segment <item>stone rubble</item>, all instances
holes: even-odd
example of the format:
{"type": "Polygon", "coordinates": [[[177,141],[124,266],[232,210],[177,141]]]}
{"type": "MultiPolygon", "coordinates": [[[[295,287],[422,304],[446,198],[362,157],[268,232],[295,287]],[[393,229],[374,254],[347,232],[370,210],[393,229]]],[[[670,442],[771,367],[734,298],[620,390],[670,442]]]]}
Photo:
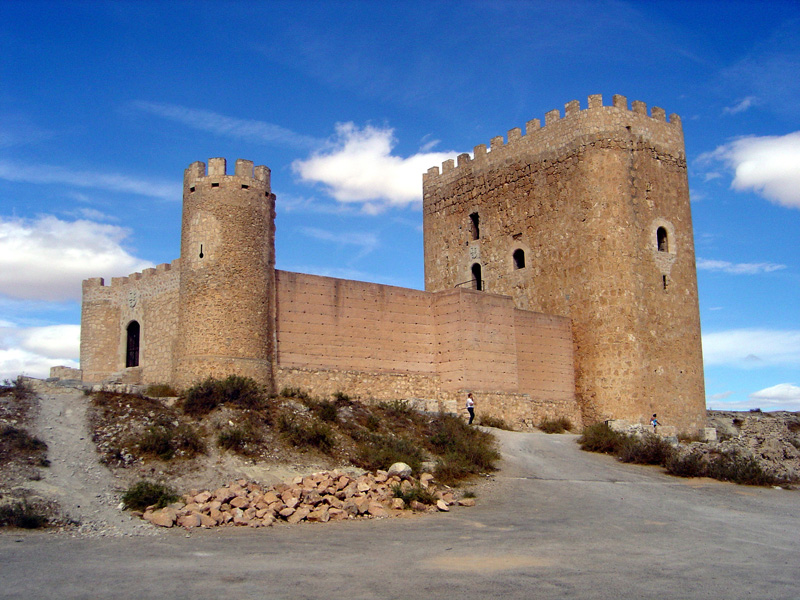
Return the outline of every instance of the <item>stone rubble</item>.
{"type": "Polygon", "coordinates": [[[265,489],[257,483],[241,479],[215,490],[193,491],[183,496],[183,500],[161,509],[150,507],[143,513],[133,513],[154,525],[162,527],[206,528],[224,526],[268,527],[279,521],[294,524],[304,521],[321,523],[358,518],[383,518],[400,515],[406,507],[403,498],[394,498],[393,487],[400,485],[403,492],[418,486],[434,494],[436,501],[435,505],[427,505],[415,500],[411,501],[409,508],[417,512],[448,512],[457,502],[462,506],[475,506],[472,499],[457,500],[453,492],[445,486],[437,487],[431,474],[423,473],[417,482],[410,474],[410,470],[393,465],[394,470],[368,473],[355,477],[338,470],[319,472],[265,489]]]}

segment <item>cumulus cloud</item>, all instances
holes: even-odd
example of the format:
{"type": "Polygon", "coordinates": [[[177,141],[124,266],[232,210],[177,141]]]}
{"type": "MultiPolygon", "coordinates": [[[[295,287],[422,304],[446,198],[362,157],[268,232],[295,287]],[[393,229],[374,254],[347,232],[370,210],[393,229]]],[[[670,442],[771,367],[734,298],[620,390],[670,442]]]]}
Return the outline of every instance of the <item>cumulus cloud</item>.
{"type": "Polygon", "coordinates": [[[734,263],[723,261],[698,258],[696,265],[698,270],[714,271],[732,274],[742,274],[749,275],[773,272],[779,270],[785,269],[786,265],[771,263],[734,263]]]}
{"type": "Polygon", "coordinates": [[[718,160],[724,162],[734,173],[732,187],[737,190],[753,190],[774,203],[791,208],[800,208],[800,130],[783,136],[751,136],[738,139],[717,148],[713,152],[702,155],[701,160],[718,160]]]}
{"type": "Polygon", "coordinates": [[[80,299],[82,279],[102,275],[106,277],[122,276],[154,265],[133,256],[121,246],[122,242],[128,235],[128,231],[122,227],[83,220],[65,221],[52,216],[43,216],[35,220],[11,219],[0,218],[0,294],[19,299],[57,301],[80,299]]]}
{"type": "Polygon", "coordinates": [[[17,326],[9,322],[0,322],[0,379],[12,379],[21,374],[41,378],[49,376],[50,367],[60,365],[78,368],[80,325],[58,325],[26,328],[17,326]]]}
{"type": "Polygon", "coordinates": [[[167,200],[180,200],[182,196],[181,186],[173,183],[127,176],[122,174],[75,170],[53,165],[31,165],[5,160],[0,160],[0,179],[11,181],[38,184],[64,184],[85,188],[100,189],[109,191],[131,193],[143,196],[167,200]]]}
{"type": "Polygon", "coordinates": [[[751,368],[782,365],[800,365],[800,330],[739,329],[731,330],[704,334],[702,338],[704,364],[709,365],[723,365],[742,368],[751,368]]]}
{"type": "Polygon", "coordinates": [[[279,125],[257,120],[236,118],[206,110],[190,108],[171,104],[140,101],[134,101],[132,107],[183,124],[195,129],[226,137],[257,143],[273,143],[303,149],[318,147],[323,142],[310,136],[301,135],[279,125]]]}
{"type": "Polygon", "coordinates": [[[747,96],[733,106],[724,108],[722,113],[734,115],[743,112],[752,107],[757,105],[759,100],[754,96],[747,96]]]}
{"type": "Polygon", "coordinates": [[[363,203],[365,212],[375,213],[389,206],[405,206],[422,201],[421,177],[427,169],[455,156],[456,152],[433,152],[421,151],[409,157],[402,157],[391,154],[396,142],[393,129],[367,126],[360,130],[353,122],[336,124],[336,137],[329,147],[313,154],[309,159],[293,161],[292,168],[303,180],[323,184],[337,201],[348,203],[363,203]]]}
{"type": "Polygon", "coordinates": [[[789,404],[795,405],[793,410],[800,410],[800,387],[792,383],[782,383],[755,392],[749,395],[750,399],[764,403],[768,406],[779,404],[785,406],[789,404]]]}

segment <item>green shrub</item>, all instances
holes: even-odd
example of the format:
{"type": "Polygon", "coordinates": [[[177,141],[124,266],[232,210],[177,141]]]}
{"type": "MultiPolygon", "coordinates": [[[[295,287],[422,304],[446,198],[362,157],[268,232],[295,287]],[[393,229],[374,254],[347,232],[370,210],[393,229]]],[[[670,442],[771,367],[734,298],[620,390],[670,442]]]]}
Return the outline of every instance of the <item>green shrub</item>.
{"type": "Polygon", "coordinates": [[[150,426],[142,436],[137,445],[140,454],[146,456],[154,456],[164,460],[170,460],[174,454],[174,449],[172,445],[172,438],[171,433],[166,427],[160,426],[150,426]]]}
{"type": "Polygon", "coordinates": [[[419,471],[425,456],[419,444],[405,438],[389,434],[385,435],[372,433],[359,436],[357,456],[354,462],[360,467],[368,470],[387,469],[396,462],[403,462],[409,465],[415,473],[419,471]]]}
{"type": "Polygon", "coordinates": [[[715,459],[708,461],[708,476],[717,479],[747,485],[769,486],[789,483],[784,479],[771,474],[764,471],[760,463],[753,457],[733,450],[721,454],[715,459]]]}
{"type": "Polygon", "coordinates": [[[410,508],[411,502],[416,501],[428,505],[436,504],[437,498],[435,494],[420,485],[415,485],[409,488],[408,486],[404,492],[402,484],[396,484],[391,487],[393,497],[403,499],[406,508],[410,508]]]}
{"type": "Polygon", "coordinates": [[[34,393],[30,385],[22,375],[18,375],[14,380],[5,379],[0,387],[0,395],[9,395],[16,400],[24,400],[32,397],[34,393]]]}
{"type": "Polygon", "coordinates": [[[217,440],[217,445],[224,449],[231,450],[237,453],[245,455],[253,455],[262,439],[258,431],[250,425],[242,426],[228,426],[218,433],[217,440]]]}
{"type": "Polygon", "coordinates": [[[310,400],[311,398],[309,394],[300,388],[285,387],[280,391],[280,396],[287,398],[295,398],[304,401],[310,400]]]}
{"type": "Polygon", "coordinates": [[[617,453],[620,460],[624,462],[630,463],[654,465],[660,465],[664,466],[674,453],[674,449],[670,443],[654,434],[648,432],[643,437],[628,436],[621,445],[617,453]]]}
{"type": "Polygon", "coordinates": [[[455,482],[473,474],[495,470],[495,463],[501,457],[495,448],[495,440],[492,435],[470,426],[456,415],[440,414],[432,421],[431,434],[428,441],[431,447],[440,457],[435,472],[437,479],[446,484],[455,482]]]}
{"type": "Polygon", "coordinates": [[[260,385],[251,378],[235,375],[231,375],[222,380],[208,378],[191,386],[184,394],[182,405],[185,413],[195,416],[204,416],[219,406],[226,404],[245,409],[259,409],[265,407],[267,400],[265,392],[260,385]]]}
{"type": "Polygon", "coordinates": [[[0,506],[0,527],[14,527],[26,529],[38,529],[46,526],[49,522],[48,518],[39,512],[26,501],[10,505],[0,506]]]}
{"type": "Polygon", "coordinates": [[[572,422],[567,418],[562,416],[556,419],[543,419],[538,426],[539,429],[544,432],[550,434],[560,434],[572,429],[572,422]]]}
{"type": "Polygon", "coordinates": [[[476,498],[477,496],[475,492],[471,490],[464,491],[463,498],[468,498],[466,499],[472,498],[476,498]]]}
{"type": "Polygon", "coordinates": [[[26,430],[17,428],[13,426],[7,425],[0,430],[0,448],[2,448],[7,452],[21,452],[30,453],[47,451],[47,444],[43,441],[29,434],[26,430]]]}
{"type": "Polygon", "coordinates": [[[392,401],[385,401],[378,404],[379,407],[387,418],[413,417],[415,412],[408,401],[404,400],[394,400],[392,401]]]}
{"type": "Polygon", "coordinates": [[[333,430],[327,425],[319,422],[315,420],[310,423],[303,423],[285,413],[281,413],[278,422],[278,429],[292,445],[303,448],[308,447],[316,448],[323,452],[328,453],[332,451],[336,444],[333,430]]]}
{"type": "Polygon", "coordinates": [[[145,391],[145,395],[158,398],[165,397],[175,397],[179,395],[174,388],[167,384],[152,384],[147,387],[145,391]]]}
{"type": "Polygon", "coordinates": [[[705,455],[701,452],[692,452],[682,456],[673,456],[666,464],[667,472],[673,475],[685,477],[707,477],[739,484],[765,486],[783,485],[791,482],[784,478],[766,472],[756,458],[742,453],[736,450],[731,450],[722,453],[715,457],[705,455]]]}
{"type": "Polygon", "coordinates": [[[206,451],[205,444],[196,429],[186,424],[175,425],[171,422],[163,421],[148,428],[136,445],[139,454],[143,456],[152,456],[164,460],[170,460],[179,452],[183,458],[190,458],[206,451]]]}
{"type": "Polygon", "coordinates": [[[707,476],[708,472],[708,465],[703,453],[694,451],[682,455],[675,453],[667,460],[665,466],[667,473],[675,476],[686,477],[700,477],[707,476]]]}
{"type": "Polygon", "coordinates": [[[380,428],[381,422],[380,418],[374,414],[370,413],[366,418],[365,425],[366,428],[371,431],[376,431],[380,428]]]}
{"type": "Polygon", "coordinates": [[[327,400],[323,400],[315,404],[312,409],[318,418],[323,421],[333,423],[337,422],[338,412],[337,405],[333,402],[327,400]]]}
{"type": "Polygon", "coordinates": [[[150,506],[157,508],[163,508],[171,504],[180,500],[175,490],[166,485],[146,480],[141,480],[129,488],[122,497],[122,503],[126,509],[137,510],[143,511],[150,506]]]}
{"type": "Polygon", "coordinates": [[[350,396],[340,391],[338,391],[333,394],[333,398],[337,405],[346,405],[352,403],[350,396]]]}
{"type": "Polygon", "coordinates": [[[612,430],[606,423],[597,423],[586,427],[578,441],[582,450],[586,451],[613,454],[618,453],[628,436],[612,430]]]}
{"type": "Polygon", "coordinates": [[[503,419],[499,417],[497,417],[486,415],[480,415],[478,418],[478,425],[492,427],[499,429],[510,431],[515,429],[503,419]]]}

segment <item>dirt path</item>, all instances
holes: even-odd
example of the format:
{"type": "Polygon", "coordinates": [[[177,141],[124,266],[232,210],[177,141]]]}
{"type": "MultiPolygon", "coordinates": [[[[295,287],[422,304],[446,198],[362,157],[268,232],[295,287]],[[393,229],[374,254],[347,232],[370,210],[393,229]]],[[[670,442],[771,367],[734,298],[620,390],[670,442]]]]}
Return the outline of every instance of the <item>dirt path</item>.
{"type": "Polygon", "coordinates": [[[119,509],[120,495],[113,476],[100,462],[95,447],[87,430],[86,417],[87,399],[82,390],[68,387],[62,387],[42,381],[30,380],[30,384],[39,397],[40,406],[34,428],[36,435],[47,443],[50,467],[43,470],[43,479],[25,484],[34,492],[59,502],[64,516],[80,523],[79,533],[113,536],[143,534],[153,530],[119,509]]]}

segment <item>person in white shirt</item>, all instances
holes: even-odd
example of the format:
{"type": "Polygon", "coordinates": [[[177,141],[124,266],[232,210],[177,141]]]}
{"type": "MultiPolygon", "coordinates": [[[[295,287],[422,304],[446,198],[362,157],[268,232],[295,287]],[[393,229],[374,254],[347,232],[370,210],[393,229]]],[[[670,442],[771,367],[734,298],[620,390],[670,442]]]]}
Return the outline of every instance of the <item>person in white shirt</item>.
{"type": "Polygon", "coordinates": [[[474,418],[474,407],[475,405],[472,393],[468,393],[466,401],[466,408],[469,414],[469,422],[468,424],[472,425],[474,418]]]}

